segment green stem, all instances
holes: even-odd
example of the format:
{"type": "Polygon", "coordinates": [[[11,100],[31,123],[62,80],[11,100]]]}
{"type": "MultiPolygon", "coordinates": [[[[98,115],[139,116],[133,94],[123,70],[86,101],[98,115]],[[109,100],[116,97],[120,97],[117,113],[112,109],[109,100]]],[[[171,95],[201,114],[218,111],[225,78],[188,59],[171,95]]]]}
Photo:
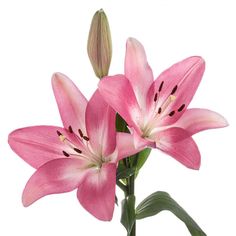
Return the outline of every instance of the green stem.
{"type": "MultiPolygon", "coordinates": [[[[128,190],[127,194],[128,196],[132,195],[135,196],[135,175],[133,175],[129,177],[127,181],[128,185],[127,183],[127,190],[128,190]]],[[[131,159],[129,158],[128,162],[129,168],[131,167],[135,167],[137,163],[137,161],[138,155],[135,155],[132,165],[131,163],[131,159]]],[[[136,234],[136,219],[134,219],[134,223],[131,231],[127,236],[135,236],[136,234]]],[[[134,212],[135,210],[135,201],[133,206],[134,212]]]]}
{"type": "MultiPolygon", "coordinates": [[[[135,192],[135,175],[131,175],[133,176],[130,176],[129,187],[129,195],[136,195],[134,194],[135,192]]],[[[134,223],[131,231],[128,235],[129,236],[135,236],[136,234],[136,219],[134,219],[134,223]]],[[[134,210],[135,212],[135,202],[133,206],[134,210]]]]}

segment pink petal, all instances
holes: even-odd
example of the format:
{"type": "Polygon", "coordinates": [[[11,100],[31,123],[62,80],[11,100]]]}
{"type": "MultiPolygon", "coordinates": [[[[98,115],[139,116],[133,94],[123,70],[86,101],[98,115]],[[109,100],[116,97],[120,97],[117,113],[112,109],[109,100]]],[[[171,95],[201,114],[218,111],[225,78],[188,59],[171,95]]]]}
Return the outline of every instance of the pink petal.
{"type": "Polygon", "coordinates": [[[228,123],[224,117],[217,113],[206,109],[202,109],[196,108],[194,109],[187,109],[181,117],[173,126],[178,127],[179,127],[186,130],[192,135],[199,132],[204,130],[216,128],[220,128],[228,126],[228,123]]]}
{"type": "Polygon", "coordinates": [[[194,56],[196,57],[190,57],[186,59],[175,64],[161,74],[150,88],[148,97],[150,99],[154,99],[156,93],[158,93],[157,107],[163,107],[165,103],[172,94],[176,99],[171,102],[166,109],[162,109],[162,117],[166,117],[162,121],[162,125],[167,125],[172,124],[177,121],[190,102],[197,89],[203,75],[205,67],[205,61],[200,57],[194,56]],[[176,113],[172,116],[168,116],[173,111],[176,113]]]}
{"type": "Polygon", "coordinates": [[[91,145],[96,152],[98,154],[102,156],[106,156],[110,154],[114,151],[116,144],[116,138],[115,121],[116,113],[104,100],[100,94],[97,89],[88,103],[86,111],[86,126],[91,145]]]}
{"type": "Polygon", "coordinates": [[[146,105],[146,98],[148,90],[154,80],[152,71],[147,61],[145,51],[141,43],[137,40],[133,38],[129,38],[127,41],[126,47],[125,66],[125,75],[130,82],[136,95],[136,97],[141,107],[145,107],[146,105]]]}
{"type": "Polygon", "coordinates": [[[128,79],[127,79],[122,75],[115,75],[117,76],[112,76],[104,77],[99,83],[98,88],[99,86],[99,91],[103,97],[106,102],[116,111],[121,115],[128,124],[129,126],[138,128],[138,123],[140,116],[140,109],[135,96],[134,92],[128,79]]]}
{"type": "Polygon", "coordinates": [[[89,212],[94,216],[100,220],[106,221],[110,221],[112,218],[114,209],[115,199],[116,174],[116,164],[104,164],[101,169],[95,169],[94,167],[93,173],[90,173],[80,186],[77,193],[77,196],[82,206],[89,212]]]}
{"type": "Polygon", "coordinates": [[[191,136],[190,138],[188,133],[182,129],[178,128],[171,128],[164,131],[160,132],[157,138],[156,142],[157,148],[168,154],[187,167],[193,169],[199,169],[200,165],[201,158],[200,153],[196,144],[194,140],[193,140],[191,136]]]}
{"type": "Polygon", "coordinates": [[[51,194],[68,192],[73,190],[78,187],[82,180],[86,177],[87,173],[86,169],[84,168],[84,164],[81,160],[77,159],[67,158],[59,159],[50,161],[40,167],[31,177],[27,183],[23,192],[22,199],[23,205],[26,207],[30,205],[39,199],[47,195],[51,194]]]}
{"type": "Polygon", "coordinates": [[[18,129],[9,134],[8,140],[9,144],[14,152],[18,154],[22,159],[35,168],[37,168],[42,165],[51,160],[65,157],[62,152],[64,147],[64,145],[60,140],[56,132],[59,131],[62,133],[66,133],[66,130],[59,127],[49,126],[32,126],[34,127],[29,127],[18,129]]]}
{"type": "Polygon", "coordinates": [[[140,151],[147,147],[149,143],[144,139],[143,139],[138,136],[139,138],[138,142],[136,143],[133,135],[126,133],[118,132],[117,135],[117,144],[118,156],[118,160],[120,160],[124,158],[132,155],[139,152],[140,151]]]}
{"type": "Polygon", "coordinates": [[[54,93],[58,106],[61,117],[64,127],[68,129],[69,125],[70,126],[75,130],[81,129],[82,130],[84,134],[86,134],[85,123],[85,111],[87,104],[87,100],[75,85],[69,78],[64,75],[60,73],[55,73],[52,78],[52,84],[54,93]]]}

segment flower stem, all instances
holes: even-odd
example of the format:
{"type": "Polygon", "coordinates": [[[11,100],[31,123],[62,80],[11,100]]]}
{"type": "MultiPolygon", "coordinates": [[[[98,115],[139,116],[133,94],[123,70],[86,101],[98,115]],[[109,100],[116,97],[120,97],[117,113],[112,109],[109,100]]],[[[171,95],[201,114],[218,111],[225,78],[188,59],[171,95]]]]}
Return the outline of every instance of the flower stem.
{"type": "MultiPolygon", "coordinates": [[[[136,174],[132,175],[128,178],[127,184],[128,182],[127,187],[128,190],[127,195],[130,196],[132,195],[135,196],[135,175],[136,174]]],[[[130,157],[128,161],[129,168],[131,167],[135,167],[137,163],[137,161],[138,155],[135,155],[134,158],[133,162],[132,162],[130,157]]],[[[136,234],[136,219],[133,219],[134,221],[132,229],[128,235],[126,236],[135,236],[136,234]]],[[[134,213],[135,211],[135,202],[134,202],[132,208],[133,206],[134,213]]]]}
{"type": "MultiPolygon", "coordinates": [[[[130,176],[129,185],[129,195],[134,195],[135,197],[135,175],[131,175],[133,176],[130,176]]],[[[133,226],[131,232],[127,235],[130,236],[135,236],[136,234],[136,219],[134,219],[134,221],[133,226]]],[[[135,201],[133,206],[134,212],[135,210],[135,201]]]]}

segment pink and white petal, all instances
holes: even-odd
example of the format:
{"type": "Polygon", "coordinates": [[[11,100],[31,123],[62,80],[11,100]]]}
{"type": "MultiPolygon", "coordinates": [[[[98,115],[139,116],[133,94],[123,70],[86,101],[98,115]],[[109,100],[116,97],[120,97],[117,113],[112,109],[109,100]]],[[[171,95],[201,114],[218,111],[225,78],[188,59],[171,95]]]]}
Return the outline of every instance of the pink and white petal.
{"type": "Polygon", "coordinates": [[[197,146],[195,142],[190,135],[189,137],[187,132],[179,128],[170,128],[170,129],[160,132],[159,136],[157,137],[156,144],[157,148],[161,150],[167,154],[171,156],[184,165],[189,168],[194,169],[199,169],[200,167],[201,158],[200,153],[197,146]]]}
{"type": "Polygon", "coordinates": [[[68,129],[69,125],[70,126],[75,130],[81,129],[84,133],[86,133],[85,126],[85,110],[87,105],[87,101],[86,99],[76,86],[68,77],[61,73],[55,73],[52,78],[52,85],[54,93],[57,103],[58,107],[64,127],[68,129]]]}
{"type": "Polygon", "coordinates": [[[51,126],[34,126],[18,129],[9,134],[8,141],[10,146],[15,153],[19,155],[22,159],[35,168],[37,168],[42,165],[51,160],[65,157],[62,152],[65,145],[61,142],[58,136],[57,131],[63,133],[67,132],[65,130],[59,127],[51,126]]]}
{"type": "Polygon", "coordinates": [[[116,132],[115,123],[116,113],[105,101],[97,89],[91,98],[88,103],[86,111],[86,123],[87,133],[90,140],[90,143],[92,147],[97,154],[102,156],[106,156],[110,154],[115,150],[116,142],[116,132]]]}
{"type": "Polygon", "coordinates": [[[138,124],[140,117],[141,114],[140,109],[133,90],[131,85],[128,79],[122,75],[117,75],[113,76],[108,76],[103,78],[98,84],[99,90],[104,99],[113,109],[119,113],[128,124],[131,127],[135,127],[139,130],[138,124]]]}
{"type": "Polygon", "coordinates": [[[23,205],[26,207],[30,205],[39,199],[47,195],[52,194],[68,192],[76,189],[86,176],[88,171],[85,167],[85,162],[78,159],[68,158],[64,158],[62,159],[58,159],[50,161],[40,167],[31,177],[27,183],[23,192],[22,199],[23,205]]]}
{"type": "Polygon", "coordinates": [[[110,163],[108,164],[104,164],[101,169],[94,168],[84,180],[81,184],[78,189],[77,196],[81,204],[87,211],[100,220],[106,221],[110,221],[112,218],[114,209],[115,201],[115,197],[116,175],[116,165],[110,163]]]}
{"type": "Polygon", "coordinates": [[[141,151],[147,147],[148,145],[149,147],[149,142],[139,136],[138,135],[139,139],[135,144],[135,140],[134,135],[128,133],[118,132],[117,135],[117,144],[118,156],[118,160],[120,160],[127,157],[137,153],[141,151]]]}
{"type": "Polygon", "coordinates": [[[136,95],[136,97],[141,107],[145,107],[146,105],[146,99],[148,90],[154,80],[152,70],[149,65],[147,61],[146,54],[143,45],[137,40],[133,38],[129,38],[127,41],[126,46],[125,67],[125,75],[130,82],[136,95]]]}
{"type": "Polygon", "coordinates": [[[175,127],[179,127],[186,130],[187,131],[192,135],[201,131],[209,129],[220,128],[228,126],[228,123],[224,117],[218,113],[207,109],[193,108],[195,109],[187,109],[178,121],[174,124],[172,125],[175,127]]]}
{"type": "Polygon", "coordinates": [[[161,114],[165,117],[162,121],[162,125],[168,125],[172,124],[179,119],[183,112],[187,107],[196,91],[203,75],[205,68],[205,64],[204,60],[200,57],[194,56],[185,59],[173,65],[162,73],[161,74],[150,88],[148,97],[153,99],[156,93],[158,93],[157,108],[165,106],[168,99],[170,99],[170,95],[173,95],[171,101],[161,114]],[[170,117],[168,114],[173,111],[175,111],[174,115],[170,117]]]}

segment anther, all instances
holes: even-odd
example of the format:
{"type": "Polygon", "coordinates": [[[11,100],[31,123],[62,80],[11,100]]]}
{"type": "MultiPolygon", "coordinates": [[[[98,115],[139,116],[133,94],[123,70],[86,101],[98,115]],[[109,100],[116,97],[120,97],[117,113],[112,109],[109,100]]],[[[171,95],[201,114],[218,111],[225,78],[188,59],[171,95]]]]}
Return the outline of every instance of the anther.
{"type": "Polygon", "coordinates": [[[78,129],[79,134],[82,139],[83,137],[83,131],[82,133],[81,129],[78,129]]]}
{"type": "Polygon", "coordinates": [[[175,111],[171,111],[169,114],[170,118],[171,117],[175,114],[175,111]]]}
{"type": "Polygon", "coordinates": [[[163,87],[164,81],[162,81],[159,87],[158,91],[161,92],[161,91],[163,87]]]}
{"type": "Polygon", "coordinates": [[[80,154],[83,152],[79,149],[77,148],[74,148],[74,152],[75,151],[80,154]]]}
{"type": "Polygon", "coordinates": [[[68,152],[63,151],[63,155],[67,157],[71,156],[67,153],[68,152]]]}
{"type": "Polygon", "coordinates": [[[162,111],[162,108],[160,107],[159,106],[158,113],[159,115],[162,111]]]}
{"type": "Polygon", "coordinates": [[[179,107],[178,112],[180,112],[185,108],[185,104],[183,104],[179,107]]]}
{"type": "Polygon", "coordinates": [[[69,126],[68,129],[70,133],[73,133],[73,130],[71,126],[69,126]]]}
{"type": "Polygon", "coordinates": [[[56,131],[58,136],[61,136],[63,134],[61,132],[57,130],[58,131],[56,131]]]}
{"type": "Polygon", "coordinates": [[[175,93],[178,87],[177,85],[172,89],[171,94],[172,95],[175,93]]]}
{"type": "Polygon", "coordinates": [[[155,103],[157,100],[158,95],[159,94],[155,93],[154,100],[155,103]]]}
{"type": "Polygon", "coordinates": [[[83,138],[85,141],[89,141],[89,138],[87,136],[83,136],[83,138]]]}

